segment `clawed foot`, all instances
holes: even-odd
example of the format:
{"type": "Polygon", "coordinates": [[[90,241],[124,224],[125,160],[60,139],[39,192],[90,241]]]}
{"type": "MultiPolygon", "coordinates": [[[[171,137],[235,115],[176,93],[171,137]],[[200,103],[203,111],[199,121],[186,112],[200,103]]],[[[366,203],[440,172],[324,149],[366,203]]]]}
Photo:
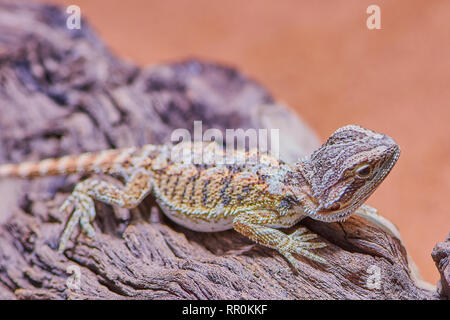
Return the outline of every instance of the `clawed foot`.
{"type": "Polygon", "coordinates": [[[306,233],[308,230],[305,228],[300,228],[288,236],[288,240],[284,243],[279,246],[278,250],[297,270],[297,263],[296,259],[291,255],[294,253],[308,258],[312,260],[323,264],[327,264],[326,260],[310,252],[309,250],[321,248],[326,247],[326,244],[322,242],[310,242],[308,241],[317,238],[317,235],[312,233],[306,233]]]}
{"type": "Polygon", "coordinates": [[[74,191],[64,202],[60,208],[60,212],[73,211],[65,227],[59,243],[58,250],[60,252],[62,252],[66,246],[66,245],[76,226],[79,223],[83,231],[90,237],[95,237],[95,231],[91,223],[95,217],[95,207],[94,202],[91,197],[79,191],[74,191]]]}

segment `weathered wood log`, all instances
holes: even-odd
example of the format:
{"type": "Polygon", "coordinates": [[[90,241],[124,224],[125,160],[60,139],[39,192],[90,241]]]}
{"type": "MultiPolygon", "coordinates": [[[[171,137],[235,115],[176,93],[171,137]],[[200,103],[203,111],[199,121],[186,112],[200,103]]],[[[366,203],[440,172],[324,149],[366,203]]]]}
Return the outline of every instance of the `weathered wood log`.
{"type": "MultiPolygon", "coordinates": [[[[408,264],[407,253],[400,240],[383,229],[358,216],[353,217],[344,223],[327,224],[307,219],[302,223],[325,239],[329,246],[319,252],[331,263],[326,266],[299,258],[302,269],[295,273],[281,256],[274,251],[257,245],[233,231],[214,233],[197,233],[176,225],[163,216],[151,197],[132,211],[97,204],[96,239],[90,239],[81,233],[63,255],[56,251],[57,242],[67,216],[60,215],[58,208],[78,180],[84,177],[75,176],[43,178],[30,181],[8,180],[0,181],[0,299],[118,299],[131,298],[164,299],[439,299],[449,295],[448,241],[435,250],[434,258],[443,276],[439,292],[422,284],[412,266],[408,264]],[[80,284],[71,275],[80,274],[80,284]]],[[[193,60],[141,69],[115,58],[93,33],[84,20],[82,30],[67,30],[64,11],[55,7],[19,2],[0,1],[0,163],[34,160],[109,148],[168,142],[174,129],[181,128],[192,130],[193,121],[202,120],[203,129],[216,128],[223,132],[226,128],[280,128],[281,155],[287,162],[309,153],[318,145],[317,138],[297,116],[276,102],[267,90],[232,68],[193,60]]]]}
{"type": "Polygon", "coordinates": [[[439,271],[441,278],[437,286],[438,293],[443,297],[450,298],[450,233],[444,241],[438,243],[434,248],[432,254],[433,259],[439,271]]]}

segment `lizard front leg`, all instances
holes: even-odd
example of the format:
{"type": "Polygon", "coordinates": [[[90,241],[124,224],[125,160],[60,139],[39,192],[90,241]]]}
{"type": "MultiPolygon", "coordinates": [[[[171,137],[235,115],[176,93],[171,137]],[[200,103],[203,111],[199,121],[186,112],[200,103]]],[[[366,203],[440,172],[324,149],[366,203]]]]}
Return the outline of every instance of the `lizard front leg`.
{"type": "Polygon", "coordinates": [[[73,211],[71,216],[65,227],[59,243],[58,251],[63,251],[77,223],[79,223],[81,227],[89,237],[93,237],[95,234],[94,228],[91,224],[95,217],[95,208],[93,200],[97,200],[107,204],[127,208],[132,208],[137,206],[151,190],[151,178],[148,172],[144,170],[138,170],[129,176],[124,187],[120,188],[103,181],[94,179],[88,179],[77,184],[73,192],[65,201],[59,211],[64,211],[69,210],[73,211]]]}
{"type": "MultiPolygon", "coordinates": [[[[233,221],[233,228],[240,233],[260,244],[274,249],[281,253],[294,267],[298,267],[296,261],[292,254],[294,253],[308,258],[321,263],[327,263],[326,260],[310,252],[309,250],[326,247],[326,243],[316,242],[310,242],[308,241],[317,238],[317,234],[307,233],[307,229],[303,227],[288,235],[272,227],[280,224],[280,217],[277,212],[269,211],[248,211],[238,214],[233,221]]],[[[283,224],[282,227],[290,227],[297,221],[292,221],[290,225],[283,224]]]]}

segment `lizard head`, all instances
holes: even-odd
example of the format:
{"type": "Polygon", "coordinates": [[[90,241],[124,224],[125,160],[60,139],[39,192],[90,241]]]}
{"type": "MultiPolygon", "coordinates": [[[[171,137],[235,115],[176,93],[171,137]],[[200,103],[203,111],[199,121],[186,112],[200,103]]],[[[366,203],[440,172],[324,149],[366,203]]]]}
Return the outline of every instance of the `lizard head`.
{"type": "Polygon", "coordinates": [[[344,220],[356,210],[373,192],[388,174],[398,159],[400,152],[400,148],[393,139],[385,135],[354,125],[349,125],[340,128],[330,136],[328,140],[307,159],[299,162],[297,166],[302,174],[309,184],[311,189],[311,197],[306,198],[304,203],[305,213],[314,219],[331,222],[344,220]]]}

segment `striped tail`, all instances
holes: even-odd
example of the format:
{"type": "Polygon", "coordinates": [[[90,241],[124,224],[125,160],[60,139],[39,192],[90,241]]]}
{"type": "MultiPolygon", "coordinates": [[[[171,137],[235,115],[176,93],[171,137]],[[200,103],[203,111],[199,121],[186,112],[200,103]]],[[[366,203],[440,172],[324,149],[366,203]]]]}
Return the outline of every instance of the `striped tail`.
{"type": "Polygon", "coordinates": [[[8,164],[0,165],[0,178],[16,177],[17,178],[28,178],[48,176],[65,175],[76,173],[95,173],[106,172],[116,165],[119,165],[130,160],[132,154],[136,152],[137,148],[128,148],[126,149],[108,150],[97,152],[90,152],[77,155],[66,156],[59,158],[51,158],[36,162],[25,162],[18,164],[8,164]]]}

